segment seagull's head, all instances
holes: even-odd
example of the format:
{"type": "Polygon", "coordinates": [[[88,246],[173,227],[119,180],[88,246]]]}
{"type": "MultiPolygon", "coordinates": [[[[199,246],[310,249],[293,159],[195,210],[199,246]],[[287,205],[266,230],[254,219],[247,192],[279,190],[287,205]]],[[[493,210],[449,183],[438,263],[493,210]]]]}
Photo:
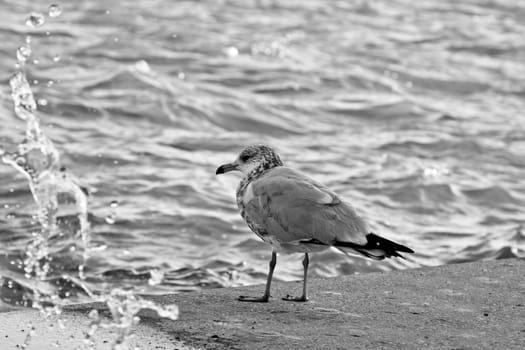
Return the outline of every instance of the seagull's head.
{"type": "Polygon", "coordinates": [[[274,167],[284,165],[276,152],[269,146],[257,144],[249,146],[242,150],[237,158],[234,162],[222,165],[216,170],[216,174],[222,174],[236,170],[241,172],[245,176],[254,172],[258,173],[274,167]]]}

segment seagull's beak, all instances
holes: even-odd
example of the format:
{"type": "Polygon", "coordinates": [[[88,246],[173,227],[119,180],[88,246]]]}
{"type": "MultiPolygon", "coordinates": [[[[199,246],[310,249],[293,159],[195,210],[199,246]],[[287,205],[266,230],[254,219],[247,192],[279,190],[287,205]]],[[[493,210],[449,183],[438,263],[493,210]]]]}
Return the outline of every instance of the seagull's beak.
{"type": "Polygon", "coordinates": [[[238,170],[238,164],[234,163],[227,163],[229,164],[225,164],[218,167],[216,171],[216,175],[223,174],[231,171],[238,170]]]}

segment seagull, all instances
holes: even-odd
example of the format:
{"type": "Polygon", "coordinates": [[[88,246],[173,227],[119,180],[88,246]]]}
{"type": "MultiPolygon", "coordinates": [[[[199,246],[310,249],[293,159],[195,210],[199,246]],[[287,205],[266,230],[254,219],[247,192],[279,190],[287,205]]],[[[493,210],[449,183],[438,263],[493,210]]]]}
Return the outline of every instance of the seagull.
{"type": "Polygon", "coordinates": [[[240,171],[243,176],[236,193],[236,201],[242,217],[253,232],[265,242],[271,245],[272,251],[265,291],[262,297],[240,296],[238,300],[249,302],[268,302],[270,297],[270,289],[278,253],[304,253],[303,266],[303,289],[300,297],[287,296],[282,300],[304,302],[308,300],[307,287],[307,274],[309,262],[309,253],[317,252],[334,247],[346,253],[355,252],[375,260],[393,257],[405,258],[398,252],[415,253],[411,249],[370,232],[364,219],[359,216],[351,205],[325,186],[294,169],[284,166],[278,154],[270,146],[257,144],[249,146],[242,150],[234,162],[219,166],[216,171],[216,175],[223,174],[232,171],[240,171]]]}

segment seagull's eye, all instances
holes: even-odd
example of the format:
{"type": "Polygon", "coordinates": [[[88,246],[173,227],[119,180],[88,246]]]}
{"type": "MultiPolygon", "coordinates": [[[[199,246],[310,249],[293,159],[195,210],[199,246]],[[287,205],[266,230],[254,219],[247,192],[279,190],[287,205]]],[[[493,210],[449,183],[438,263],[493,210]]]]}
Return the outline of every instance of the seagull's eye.
{"type": "Polygon", "coordinates": [[[249,160],[251,156],[246,154],[245,155],[241,155],[240,158],[241,161],[244,162],[248,161],[249,160]]]}

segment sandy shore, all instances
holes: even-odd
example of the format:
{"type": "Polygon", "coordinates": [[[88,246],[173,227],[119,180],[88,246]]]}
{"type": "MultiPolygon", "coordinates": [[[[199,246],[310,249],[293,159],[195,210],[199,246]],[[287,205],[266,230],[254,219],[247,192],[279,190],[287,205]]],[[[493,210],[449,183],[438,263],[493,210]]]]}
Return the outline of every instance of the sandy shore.
{"type": "MultiPolygon", "coordinates": [[[[164,304],[176,303],[180,308],[180,320],[174,321],[161,319],[146,310],[140,314],[142,321],[136,330],[136,336],[131,343],[145,349],[412,349],[522,349],[525,342],[525,260],[511,259],[382,273],[355,275],[338,278],[311,280],[309,303],[291,303],[279,299],[287,294],[300,293],[301,283],[275,283],[272,290],[273,299],[267,304],[242,303],[235,300],[238,295],[262,294],[262,286],[210,290],[153,298],[164,304]]],[[[80,345],[90,322],[86,315],[93,307],[102,310],[103,304],[84,304],[67,308],[61,317],[67,327],[62,331],[51,320],[45,322],[36,311],[20,309],[0,314],[0,349],[18,349],[26,337],[30,321],[37,331],[27,349],[73,349],[80,345]]],[[[109,349],[114,336],[108,331],[98,331],[96,337],[98,349],[109,349]]]]}

